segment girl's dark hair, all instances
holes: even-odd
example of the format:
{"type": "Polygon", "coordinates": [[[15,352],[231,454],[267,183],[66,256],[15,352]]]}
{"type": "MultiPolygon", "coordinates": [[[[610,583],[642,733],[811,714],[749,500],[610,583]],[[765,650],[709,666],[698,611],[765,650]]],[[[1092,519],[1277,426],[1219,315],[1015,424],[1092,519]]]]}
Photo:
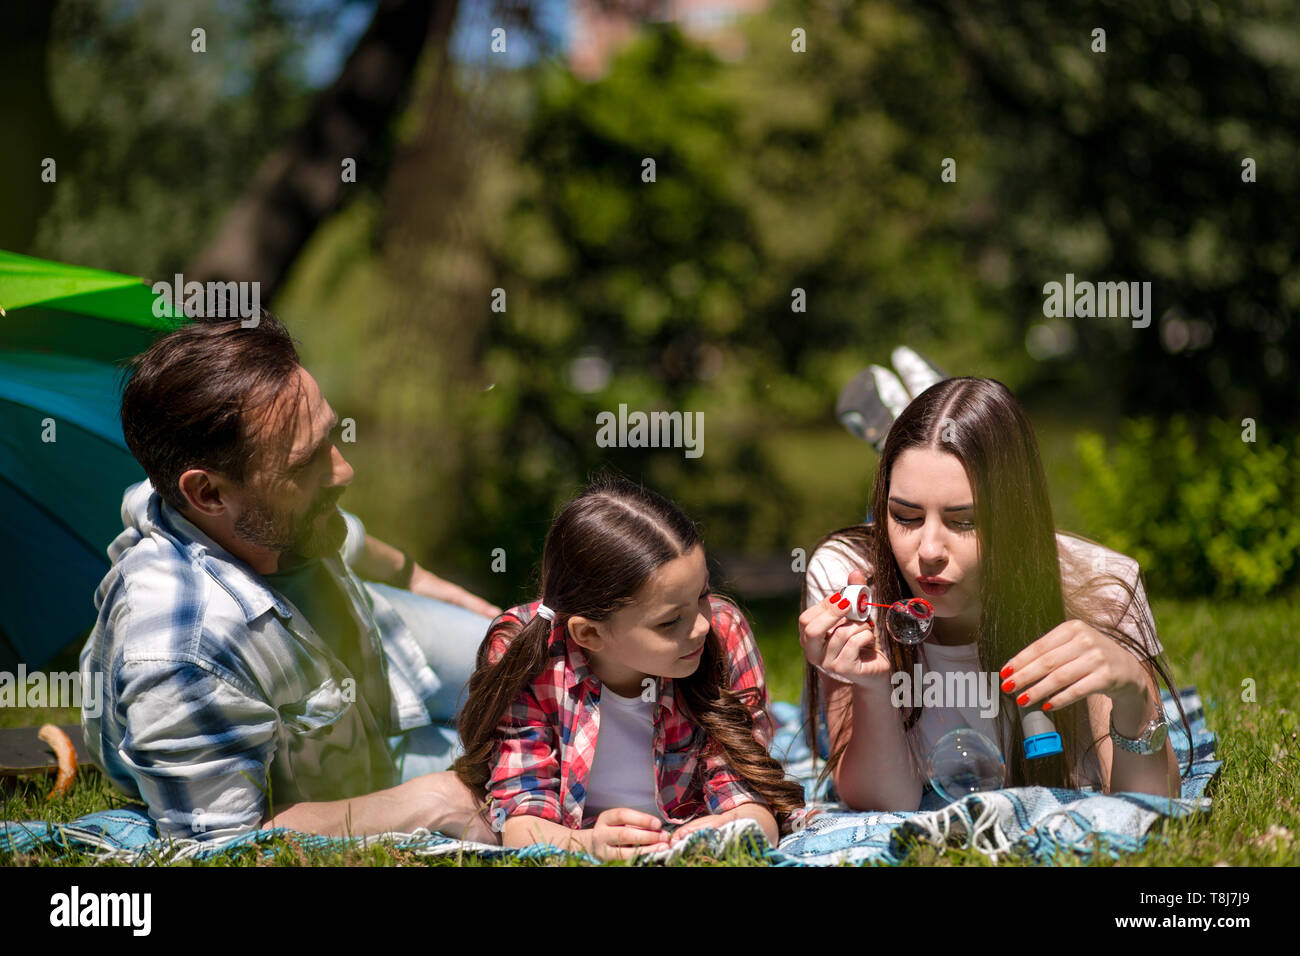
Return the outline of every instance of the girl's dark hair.
{"type": "MultiPolygon", "coordinates": [[[[564,509],[547,534],[542,561],[542,593],[544,602],[555,612],[554,626],[567,628],[568,618],[577,615],[600,622],[632,601],[657,568],[701,545],[696,527],[675,505],[652,491],[613,475],[598,479],[564,509]]],[[[711,626],[699,667],[691,676],[674,680],[675,699],[706,739],[705,752],[722,753],[734,772],[768,804],[779,822],[804,804],[802,786],[791,779],[755,736],[755,713],[764,707],[759,689],[732,691],[727,655],[715,628],[711,626]]],[[[524,627],[504,621],[490,629],[478,651],[477,667],[468,684],[468,700],[458,715],[457,728],[466,752],[452,767],[464,784],[483,795],[497,751],[497,731],[504,714],[522,691],[538,677],[549,659],[552,623],[536,615],[524,627]],[[493,642],[508,641],[505,652],[495,664],[490,663],[493,642]]]]}
{"type": "MultiPolygon", "coordinates": [[[[1133,651],[1153,679],[1157,676],[1171,691],[1190,740],[1190,729],[1164,658],[1148,658],[1149,650],[1119,628],[1130,607],[1143,642],[1154,647],[1154,638],[1133,586],[1117,574],[1100,573],[1080,582],[1082,568],[1071,562],[1068,586],[1063,580],[1047,486],[1032,427],[1020,404],[1003,384],[991,379],[964,377],[940,381],[915,398],[891,427],[881,453],[873,491],[871,512],[877,524],[846,527],[827,535],[817,546],[837,540],[854,553],[867,573],[874,602],[886,604],[913,596],[898,566],[886,530],[892,469],[903,450],[926,447],[954,455],[963,465],[972,487],[980,558],[981,607],[976,639],[980,670],[995,674],[1009,658],[1067,619],[1079,618],[1133,651]]],[[[1023,754],[1023,733],[1015,706],[999,708],[1000,742],[1010,741],[1009,767],[1011,784],[1077,787],[1081,759],[1102,740],[1085,740],[1086,705],[1082,702],[1053,717],[1063,745],[1063,755],[1027,761],[1023,754]]],[[[805,685],[810,717],[806,731],[810,747],[816,753],[816,728],[821,710],[819,674],[805,661],[805,685]]],[[[912,674],[920,646],[888,641],[893,670],[912,674]]],[[[843,756],[848,740],[831,741],[831,755],[821,777],[832,774],[843,756]]],[[[921,717],[921,706],[912,706],[901,714],[905,729],[910,731],[921,717]]],[[[803,606],[809,605],[808,582],[805,574],[803,606]]],[[[923,755],[912,753],[919,766],[923,755]]]]}
{"type": "Polygon", "coordinates": [[[185,512],[189,506],[177,483],[186,469],[203,468],[223,475],[238,483],[246,483],[258,457],[262,435],[250,426],[251,411],[280,398],[300,363],[295,343],[282,323],[264,311],[255,326],[244,328],[240,319],[198,319],[160,337],[144,352],[125,363],[129,377],[122,394],[121,419],[125,441],[162,499],[178,511],[185,512]]]}

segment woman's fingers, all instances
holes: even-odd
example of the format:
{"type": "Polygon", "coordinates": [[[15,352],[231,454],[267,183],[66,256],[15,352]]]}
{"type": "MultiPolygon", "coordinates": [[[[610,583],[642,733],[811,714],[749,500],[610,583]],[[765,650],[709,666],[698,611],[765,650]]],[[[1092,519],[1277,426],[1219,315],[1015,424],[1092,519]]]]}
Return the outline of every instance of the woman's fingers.
{"type": "Polygon", "coordinates": [[[840,608],[835,600],[839,596],[838,591],[804,611],[799,618],[801,645],[809,662],[816,666],[824,657],[826,640],[844,620],[846,609],[840,608]]]}
{"type": "Polygon", "coordinates": [[[841,672],[868,673],[878,669],[878,663],[881,659],[879,644],[873,631],[865,626],[846,641],[834,663],[835,669],[841,672]]]}
{"type": "Polygon", "coordinates": [[[1049,653],[1069,643],[1075,637],[1077,630],[1075,626],[1078,622],[1073,620],[1064,622],[1029,644],[1007,662],[1002,671],[1004,679],[1014,679],[1017,674],[1034,674],[1022,678],[1025,683],[1042,676],[1043,670],[1031,670],[1036,662],[1049,653]]]}
{"type": "Polygon", "coordinates": [[[823,663],[835,661],[840,655],[847,643],[863,631],[870,632],[870,627],[867,623],[857,624],[846,622],[831,632],[825,643],[825,651],[823,659],[823,663]]]}
{"type": "Polygon", "coordinates": [[[1083,660],[1077,660],[1042,680],[1030,691],[1018,698],[1017,703],[1022,699],[1027,699],[1021,707],[1031,709],[1046,704],[1049,713],[1077,702],[1094,693],[1102,693],[1110,689],[1105,676],[1095,672],[1083,660]]]}

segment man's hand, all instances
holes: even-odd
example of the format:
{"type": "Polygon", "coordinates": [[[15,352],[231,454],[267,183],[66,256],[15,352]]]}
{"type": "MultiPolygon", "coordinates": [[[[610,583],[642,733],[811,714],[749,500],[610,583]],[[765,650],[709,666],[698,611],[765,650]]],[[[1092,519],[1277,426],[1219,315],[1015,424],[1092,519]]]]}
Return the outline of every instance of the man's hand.
{"type": "Polygon", "coordinates": [[[409,588],[411,592],[459,606],[493,619],[502,613],[502,609],[475,595],[463,588],[424,569],[417,564],[414,568],[409,588]]]}
{"type": "Polygon", "coordinates": [[[303,802],[282,808],[272,816],[264,818],[263,827],[287,827],[301,832],[339,836],[364,835],[392,832],[410,832],[421,827],[457,838],[498,845],[501,839],[483,817],[479,801],[452,771],[443,771],[418,777],[388,789],[347,799],[325,802],[303,802]]]}

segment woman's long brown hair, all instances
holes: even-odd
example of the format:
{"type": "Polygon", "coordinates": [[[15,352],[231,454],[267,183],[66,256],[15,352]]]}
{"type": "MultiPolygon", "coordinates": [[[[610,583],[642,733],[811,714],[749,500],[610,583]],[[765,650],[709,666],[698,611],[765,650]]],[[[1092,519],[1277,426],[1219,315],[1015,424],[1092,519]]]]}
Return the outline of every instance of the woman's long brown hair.
{"type": "MultiPolygon", "coordinates": [[[[701,546],[696,525],[673,504],[660,495],[621,478],[604,476],[564,509],[547,535],[542,562],[542,600],[555,611],[554,626],[565,628],[572,615],[602,622],[620,608],[629,605],[653,573],[664,564],[701,546]]],[[[756,687],[739,693],[731,689],[728,661],[716,629],[711,626],[699,667],[691,676],[673,680],[677,701],[704,737],[705,752],[721,752],[734,772],[768,804],[779,823],[804,804],[802,786],[788,777],[755,736],[754,710],[762,710],[761,694],[756,687]]],[[[482,796],[496,755],[498,729],[506,710],[547,665],[552,623],[535,615],[524,627],[504,622],[490,629],[478,651],[477,667],[468,684],[468,698],[456,722],[466,752],[452,768],[466,785],[482,796]],[[499,637],[510,643],[496,664],[490,664],[491,647],[499,637]]]]}
{"type": "MultiPolygon", "coordinates": [[[[1154,637],[1138,605],[1134,588],[1119,575],[1101,572],[1080,583],[1065,585],[1046,482],[1033,430],[1020,404],[1006,387],[995,380],[965,377],[937,382],[910,403],[891,428],[880,456],[870,510],[877,524],[849,526],[828,534],[817,546],[838,540],[856,556],[868,579],[874,601],[886,605],[912,596],[892,551],[886,528],[892,467],[904,450],[927,447],[954,455],[963,464],[972,487],[980,557],[981,606],[975,639],[981,671],[995,674],[1008,659],[1067,619],[1079,618],[1133,651],[1154,681],[1157,676],[1170,690],[1190,741],[1190,728],[1163,655],[1148,659],[1148,650],[1118,628],[1126,608],[1132,606],[1142,640],[1152,645],[1154,637]],[[1108,585],[1124,591],[1129,601],[1105,599],[1102,588],[1108,585]]],[[[999,707],[998,719],[1001,741],[1010,741],[1009,775],[1012,786],[1077,787],[1082,758],[1104,738],[1084,742],[1079,731],[1088,724],[1081,704],[1069,709],[1073,720],[1054,715],[1064,753],[1030,761],[1023,755],[1023,732],[1014,707],[999,707]]],[[[821,708],[819,674],[805,660],[805,698],[808,703],[807,741],[814,755],[821,708]]],[[[911,674],[918,659],[919,646],[888,641],[892,670],[911,674]]],[[[848,746],[848,735],[834,741],[821,779],[833,774],[848,746]]],[[[920,705],[902,711],[904,729],[910,731],[921,717],[920,705]]],[[[1077,583],[1081,569],[1071,564],[1069,578],[1077,583]]],[[[805,574],[802,606],[808,606],[808,582],[805,574]]],[[[912,752],[918,768],[923,756],[912,752]]]]}

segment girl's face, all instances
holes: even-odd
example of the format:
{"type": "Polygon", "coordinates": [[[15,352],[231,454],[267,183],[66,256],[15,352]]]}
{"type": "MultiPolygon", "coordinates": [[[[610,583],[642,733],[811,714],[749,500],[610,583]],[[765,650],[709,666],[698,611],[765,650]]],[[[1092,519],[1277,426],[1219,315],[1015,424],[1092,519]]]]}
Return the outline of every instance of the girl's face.
{"type": "Polygon", "coordinates": [[[954,455],[931,448],[910,448],[901,453],[894,463],[890,478],[887,525],[890,544],[899,568],[913,596],[926,598],[935,608],[937,639],[955,638],[955,642],[970,641],[979,619],[980,558],[975,523],[973,492],[964,467],[954,455]]]}
{"type": "Polygon", "coordinates": [[[629,698],[643,693],[646,677],[685,678],[697,670],[712,622],[708,588],[709,578],[703,548],[697,545],[685,554],[666,563],[654,572],[635,596],[633,603],[613,613],[603,622],[580,622],[570,631],[584,648],[598,678],[616,693],[629,698]]]}

